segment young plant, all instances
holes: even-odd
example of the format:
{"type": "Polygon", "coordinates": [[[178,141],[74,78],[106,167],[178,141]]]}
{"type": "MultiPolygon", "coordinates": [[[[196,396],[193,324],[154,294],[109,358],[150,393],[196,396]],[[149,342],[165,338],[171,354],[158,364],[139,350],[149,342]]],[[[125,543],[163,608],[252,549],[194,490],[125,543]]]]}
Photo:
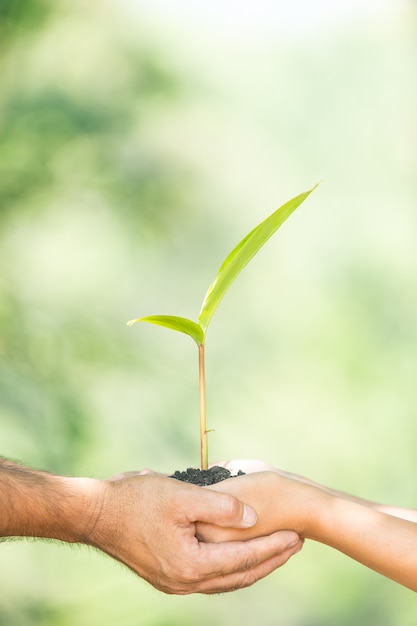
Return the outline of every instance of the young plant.
{"type": "Polygon", "coordinates": [[[130,326],[137,322],[146,322],[166,327],[189,335],[197,343],[199,359],[200,436],[200,466],[203,471],[208,469],[208,431],[206,425],[206,396],[205,373],[205,341],[208,326],[219,303],[236,277],[266,242],[295,210],[312,192],[318,185],[317,183],[313,188],[293,198],[278,209],[247,234],[225,259],[218,271],[217,275],[207,291],[201,307],[197,322],[183,317],[163,315],[146,316],[126,322],[130,326]]]}

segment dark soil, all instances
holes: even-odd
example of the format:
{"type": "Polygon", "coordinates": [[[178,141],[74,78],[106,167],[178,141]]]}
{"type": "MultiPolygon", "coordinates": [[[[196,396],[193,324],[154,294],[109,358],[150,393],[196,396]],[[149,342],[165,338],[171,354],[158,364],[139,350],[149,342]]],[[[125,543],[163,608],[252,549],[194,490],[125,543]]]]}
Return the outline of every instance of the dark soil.
{"type": "MultiPolygon", "coordinates": [[[[229,470],[219,466],[215,466],[207,470],[202,470],[194,468],[189,468],[185,471],[176,471],[171,477],[181,481],[200,486],[209,486],[227,479],[234,477],[229,470]]],[[[239,470],[235,476],[244,475],[243,471],[239,470]]]]}

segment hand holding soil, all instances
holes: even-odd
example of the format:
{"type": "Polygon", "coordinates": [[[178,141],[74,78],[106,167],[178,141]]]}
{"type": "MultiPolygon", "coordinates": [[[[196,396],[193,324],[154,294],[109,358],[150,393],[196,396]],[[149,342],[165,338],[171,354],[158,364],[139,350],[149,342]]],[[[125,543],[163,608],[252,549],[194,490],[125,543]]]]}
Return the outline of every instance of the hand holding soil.
{"type": "Polygon", "coordinates": [[[275,469],[259,461],[234,461],[221,464],[233,471],[238,467],[248,474],[218,483],[204,489],[226,492],[249,504],[258,514],[257,524],[248,529],[234,530],[201,523],[197,524],[197,534],[202,540],[214,542],[247,540],[257,536],[264,536],[279,530],[293,530],[303,539],[312,539],[338,550],[377,572],[417,592],[417,511],[413,509],[383,505],[329,488],[302,477],[275,469]]]}
{"type": "Polygon", "coordinates": [[[293,530],[301,537],[309,536],[310,530],[309,524],[310,516],[308,486],[300,482],[295,484],[293,480],[285,475],[272,470],[266,471],[255,471],[260,467],[270,467],[265,464],[246,462],[235,462],[247,472],[252,468],[256,468],[254,473],[237,476],[210,486],[207,489],[230,494],[249,505],[256,511],[258,519],[255,525],[247,529],[218,528],[214,526],[201,523],[197,524],[197,531],[199,538],[207,541],[218,542],[250,539],[256,537],[267,536],[279,530],[293,530]]]}

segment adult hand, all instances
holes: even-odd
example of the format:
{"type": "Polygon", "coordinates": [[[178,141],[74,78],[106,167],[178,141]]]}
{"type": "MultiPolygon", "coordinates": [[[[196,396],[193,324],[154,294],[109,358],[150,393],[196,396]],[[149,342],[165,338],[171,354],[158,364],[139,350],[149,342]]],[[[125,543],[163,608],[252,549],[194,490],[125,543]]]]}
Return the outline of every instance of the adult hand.
{"type": "Polygon", "coordinates": [[[94,528],[90,533],[87,543],[95,546],[125,564],[159,590],[172,594],[207,593],[222,593],[251,585],[285,563],[292,555],[301,549],[302,542],[297,534],[291,531],[280,531],[265,537],[257,537],[248,541],[239,541],[219,543],[206,543],[198,540],[195,532],[198,521],[222,527],[247,528],[256,523],[256,513],[233,496],[186,484],[160,475],[129,472],[105,482],[100,494],[99,511],[94,528]]]}

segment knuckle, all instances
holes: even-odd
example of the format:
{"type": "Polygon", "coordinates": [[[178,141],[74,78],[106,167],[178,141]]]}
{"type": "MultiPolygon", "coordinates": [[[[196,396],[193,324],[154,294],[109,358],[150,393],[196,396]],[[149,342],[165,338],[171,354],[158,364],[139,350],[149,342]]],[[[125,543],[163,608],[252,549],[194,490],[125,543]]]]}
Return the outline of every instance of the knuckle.
{"type": "Polygon", "coordinates": [[[184,595],[192,592],[191,585],[193,581],[192,575],[184,575],[177,572],[169,575],[165,574],[160,575],[157,581],[150,581],[153,586],[160,591],[168,595],[184,595]]]}
{"type": "Polygon", "coordinates": [[[258,560],[251,556],[250,557],[248,556],[246,560],[245,565],[244,571],[246,577],[250,577],[252,574],[253,569],[258,565],[258,560]]]}
{"type": "Polygon", "coordinates": [[[241,509],[242,505],[235,497],[229,494],[223,494],[222,507],[224,513],[227,518],[233,518],[238,517],[242,513],[241,509]]]}
{"type": "Polygon", "coordinates": [[[189,585],[193,584],[197,581],[199,577],[197,572],[194,566],[190,565],[185,566],[187,567],[182,568],[180,576],[180,579],[179,579],[182,584],[189,585]]]}
{"type": "Polygon", "coordinates": [[[169,587],[177,589],[187,589],[191,585],[196,583],[199,578],[198,572],[194,564],[190,562],[182,562],[177,564],[174,569],[170,568],[169,571],[164,572],[164,576],[165,580],[169,581],[169,587]]]}
{"type": "Polygon", "coordinates": [[[240,590],[252,586],[259,578],[251,572],[244,572],[240,574],[239,578],[235,579],[233,583],[226,584],[219,590],[217,590],[217,594],[219,592],[223,593],[239,591],[240,590]]]}
{"type": "Polygon", "coordinates": [[[258,578],[253,572],[249,572],[244,575],[244,576],[241,581],[239,589],[240,588],[245,588],[249,587],[253,585],[257,582],[258,578]]]}

